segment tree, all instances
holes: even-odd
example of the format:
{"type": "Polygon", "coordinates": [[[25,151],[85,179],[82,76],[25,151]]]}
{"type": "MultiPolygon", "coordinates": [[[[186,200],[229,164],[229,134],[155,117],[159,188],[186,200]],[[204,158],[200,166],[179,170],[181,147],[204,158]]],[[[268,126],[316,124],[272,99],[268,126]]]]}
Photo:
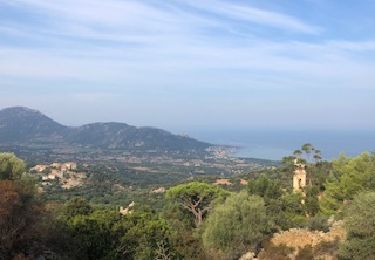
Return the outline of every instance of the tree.
{"type": "Polygon", "coordinates": [[[323,213],[328,215],[333,214],[337,211],[342,209],[344,201],[351,201],[358,192],[365,190],[375,190],[375,156],[371,155],[368,153],[364,153],[354,158],[349,158],[342,156],[337,160],[333,162],[333,170],[329,176],[326,183],[326,191],[324,196],[320,202],[320,207],[323,213]]]}
{"type": "Polygon", "coordinates": [[[297,159],[301,159],[300,158],[302,155],[302,151],[300,150],[296,150],[293,152],[293,157],[294,155],[297,159]]]}
{"type": "Polygon", "coordinates": [[[280,182],[277,180],[270,179],[264,176],[262,176],[254,180],[248,182],[248,195],[256,195],[261,197],[264,199],[268,215],[272,218],[275,223],[279,224],[278,218],[282,209],[282,202],[281,198],[283,193],[282,191],[280,182]]]}
{"type": "Polygon", "coordinates": [[[246,192],[240,192],[231,196],[226,199],[225,203],[217,206],[208,218],[202,237],[204,247],[209,254],[213,252],[219,252],[223,255],[225,259],[238,259],[238,257],[249,250],[257,250],[260,243],[270,232],[272,225],[267,217],[265,204],[263,199],[257,196],[248,196],[246,192]]]}
{"type": "Polygon", "coordinates": [[[314,146],[312,144],[308,143],[307,143],[303,145],[302,144],[301,150],[308,154],[309,154],[314,150],[314,146]]]}
{"type": "Polygon", "coordinates": [[[20,214],[23,210],[22,204],[21,197],[17,188],[12,181],[0,181],[0,258],[4,258],[10,257],[10,255],[16,246],[17,236],[21,235],[25,228],[24,220],[20,214]]]}
{"type": "Polygon", "coordinates": [[[205,259],[200,236],[197,234],[201,231],[195,228],[195,216],[188,211],[173,200],[168,200],[170,201],[166,201],[165,206],[163,210],[163,218],[167,220],[167,222],[170,227],[170,237],[174,247],[176,251],[176,259],[181,259],[177,256],[183,256],[184,259],[205,259]]]}
{"type": "Polygon", "coordinates": [[[12,153],[0,153],[0,180],[12,180],[19,179],[21,176],[24,171],[25,173],[25,164],[22,160],[18,158],[12,153]]]}
{"type": "Polygon", "coordinates": [[[31,252],[40,246],[39,243],[41,236],[37,227],[36,229],[37,219],[41,219],[41,206],[34,200],[33,193],[33,185],[27,181],[19,180],[25,168],[22,160],[18,158],[13,154],[8,153],[0,154],[0,259],[12,259],[17,255],[25,255],[31,252]]]}
{"type": "Polygon", "coordinates": [[[321,152],[320,150],[314,150],[314,154],[313,158],[314,158],[316,164],[318,164],[321,160],[322,159],[321,152]]]}
{"type": "Polygon", "coordinates": [[[281,186],[279,182],[280,181],[270,179],[266,177],[262,176],[258,178],[249,182],[248,185],[248,190],[249,194],[253,195],[257,195],[264,198],[266,202],[270,199],[277,199],[281,197],[282,193],[281,186]]]}
{"type": "Polygon", "coordinates": [[[170,235],[170,229],[166,220],[158,216],[155,212],[147,211],[136,211],[123,217],[112,226],[112,234],[117,234],[119,241],[116,246],[116,259],[168,259],[167,257],[171,258],[174,254],[174,250],[169,239],[170,235]]]}
{"type": "Polygon", "coordinates": [[[118,211],[111,209],[98,209],[88,208],[86,202],[82,200],[72,200],[65,205],[65,210],[60,213],[60,225],[64,226],[63,230],[69,242],[67,255],[72,257],[68,259],[157,259],[161,255],[165,257],[175,255],[169,237],[169,227],[165,219],[162,219],[156,212],[147,210],[142,211],[138,210],[130,214],[123,216],[118,211]],[[80,210],[66,210],[71,208],[73,204],[80,210]]]}
{"type": "Polygon", "coordinates": [[[320,209],[319,204],[318,196],[319,194],[319,187],[317,186],[311,186],[306,188],[306,193],[305,204],[306,212],[310,215],[308,216],[313,216],[318,213],[320,209]]]}
{"type": "Polygon", "coordinates": [[[375,192],[364,192],[366,193],[361,193],[355,197],[352,204],[350,205],[345,213],[345,222],[347,233],[347,240],[342,247],[340,251],[342,258],[347,259],[373,259],[375,254],[375,192]]]}
{"type": "Polygon", "coordinates": [[[274,212],[275,216],[275,222],[282,230],[286,230],[292,227],[302,227],[306,226],[307,221],[305,211],[305,207],[300,203],[303,198],[302,193],[286,193],[281,199],[281,210],[278,212],[274,212]]]}
{"type": "Polygon", "coordinates": [[[305,143],[307,144],[302,145],[301,149],[304,153],[305,151],[306,157],[307,162],[311,161],[310,158],[310,156],[312,152],[315,149],[313,145],[309,143],[305,143]]]}
{"type": "Polygon", "coordinates": [[[88,201],[83,198],[77,197],[78,198],[74,198],[67,202],[67,203],[64,208],[64,216],[71,218],[77,215],[87,215],[93,212],[93,210],[88,201]]]}
{"type": "Polygon", "coordinates": [[[191,213],[194,217],[195,221],[195,226],[197,227],[201,226],[206,215],[212,208],[212,202],[216,199],[221,197],[224,198],[228,193],[221,188],[217,186],[209,184],[197,182],[190,182],[192,183],[178,185],[169,189],[166,194],[166,198],[169,200],[175,201],[180,207],[186,211],[191,213]]]}
{"type": "Polygon", "coordinates": [[[282,166],[285,170],[290,171],[292,171],[294,167],[294,163],[295,157],[293,156],[286,156],[288,157],[283,157],[281,161],[282,166]]]}
{"type": "Polygon", "coordinates": [[[67,218],[65,224],[67,226],[66,231],[70,237],[71,250],[74,251],[74,256],[78,259],[102,259],[109,255],[111,255],[114,250],[113,246],[118,240],[113,237],[111,233],[111,226],[113,223],[114,215],[107,212],[106,213],[98,211],[93,212],[88,214],[78,214],[67,218]]]}
{"type": "Polygon", "coordinates": [[[330,175],[330,172],[332,172],[332,163],[330,162],[322,162],[319,158],[319,162],[315,164],[309,165],[308,171],[308,175],[309,181],[313,186],[318,186],[320,191],[325,191],[325,185],[327,180],[330,175]]]}
{"type": "Polygon", "coordinates": [[[313,231],[317,230],[318,231],[328,232],[329,230],[328,218],[326,216],[320,214],[318,214],[311,218],[309,218],[308,224],[308,228],[313,231]]]}
{"type": "Polygon", "coordinates": [[[160,241],[162,242],[157,242],[156,258],[154,259],[159,260],[168,260],[172,259],[173,255],[170,251],[169,247],[168,246],[165,242],[166,241],[160,241]]]}

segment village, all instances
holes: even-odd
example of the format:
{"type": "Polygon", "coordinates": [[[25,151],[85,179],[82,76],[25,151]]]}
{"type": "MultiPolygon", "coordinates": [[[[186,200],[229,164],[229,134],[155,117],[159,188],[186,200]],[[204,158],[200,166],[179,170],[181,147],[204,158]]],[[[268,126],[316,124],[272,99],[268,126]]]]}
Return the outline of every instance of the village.
{"type": "Polygon", "coordinates": [[[57,183],[64,189],[69,189],[73,187],[81,186],[86,182],[87,178],[87,173],[83,172],[77,171],[77,164],[73,162],[59,163],[55,163],[49,164],[40,164],[36,165],[30,169],[30,175],[35,177],[39,177],[41,180],[41,190],[43,190],[43,187],[53,185],[51,184],[57,183]]]}

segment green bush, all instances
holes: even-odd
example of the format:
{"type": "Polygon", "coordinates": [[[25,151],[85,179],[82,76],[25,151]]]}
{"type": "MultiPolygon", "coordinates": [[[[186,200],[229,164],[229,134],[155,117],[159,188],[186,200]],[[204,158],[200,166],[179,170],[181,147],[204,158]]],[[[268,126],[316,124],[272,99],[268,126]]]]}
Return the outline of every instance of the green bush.
{"type": "Polygon", "coordinates": [[[272,224],[266,214],[266,208],[263,199],[257,196],[248,196],[246,192],[241,192],[228,197],[224,204],[217,206],[208,218],[203,235],[203,244],[208,253],[212,252],[220,252],[225,255],[225,259],[236,259],[241,255],[249,250],[253,252],[257,250],[260,244],[263,240],[270,232],[272,224]]]}
{"type": "Polygon", "coordinates": [[[315,216],[309,219],[308,224],[308,228],[313,231],[319,231],[328,232],[329,230],[328,220],[326,216],[318,215],[315,216]]]}
{"type": "Polygon", "coordinates": [[[364,192],[357,195],[351,205],[347,209],[345,213],[345,222],[347,233],[347,240],[340,249],[340,254],[343,259],[374,259],[375,253],[375,192],[364,192]]]}

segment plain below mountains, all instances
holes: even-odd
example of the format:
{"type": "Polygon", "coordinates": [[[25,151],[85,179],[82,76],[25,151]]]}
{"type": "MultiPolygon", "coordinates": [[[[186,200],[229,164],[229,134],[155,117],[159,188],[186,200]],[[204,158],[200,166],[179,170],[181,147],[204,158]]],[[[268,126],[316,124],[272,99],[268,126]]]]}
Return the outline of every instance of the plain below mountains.
{"type": "Polygon", "coordinates": [[[22,107],[13,107],[0,110],[0,145],[51,145],[66,144],[78,147],[117,150],[129,150],[146,151],[150,150],[159,151],[203,151],[211,145],[186,136],[175,135],[163,130],[146,127],[138,127],[122,123],[96,123],[88,124],[77,127],[71,127],[60,124],[38,111],[22,107]]]}

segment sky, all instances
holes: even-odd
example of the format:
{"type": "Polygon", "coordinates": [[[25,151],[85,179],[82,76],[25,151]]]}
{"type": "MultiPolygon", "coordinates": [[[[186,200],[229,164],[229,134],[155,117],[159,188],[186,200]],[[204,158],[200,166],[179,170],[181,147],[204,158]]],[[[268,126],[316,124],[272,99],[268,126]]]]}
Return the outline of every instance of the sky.
{"type": "Polygon", "coordinates": [[[179,131],[195,128],[291,129],[373,129],[375,125],[373,118],[375,107],[375,0],[301,0],[297,1],[283,0],[226,1],[222,0],[136,0],[0,0],[0,108],[20,105],[40,110],[57,121],[69,125],[76,125],[97,121],[118,121],[138,125],[147,125],[179,131]]]}

